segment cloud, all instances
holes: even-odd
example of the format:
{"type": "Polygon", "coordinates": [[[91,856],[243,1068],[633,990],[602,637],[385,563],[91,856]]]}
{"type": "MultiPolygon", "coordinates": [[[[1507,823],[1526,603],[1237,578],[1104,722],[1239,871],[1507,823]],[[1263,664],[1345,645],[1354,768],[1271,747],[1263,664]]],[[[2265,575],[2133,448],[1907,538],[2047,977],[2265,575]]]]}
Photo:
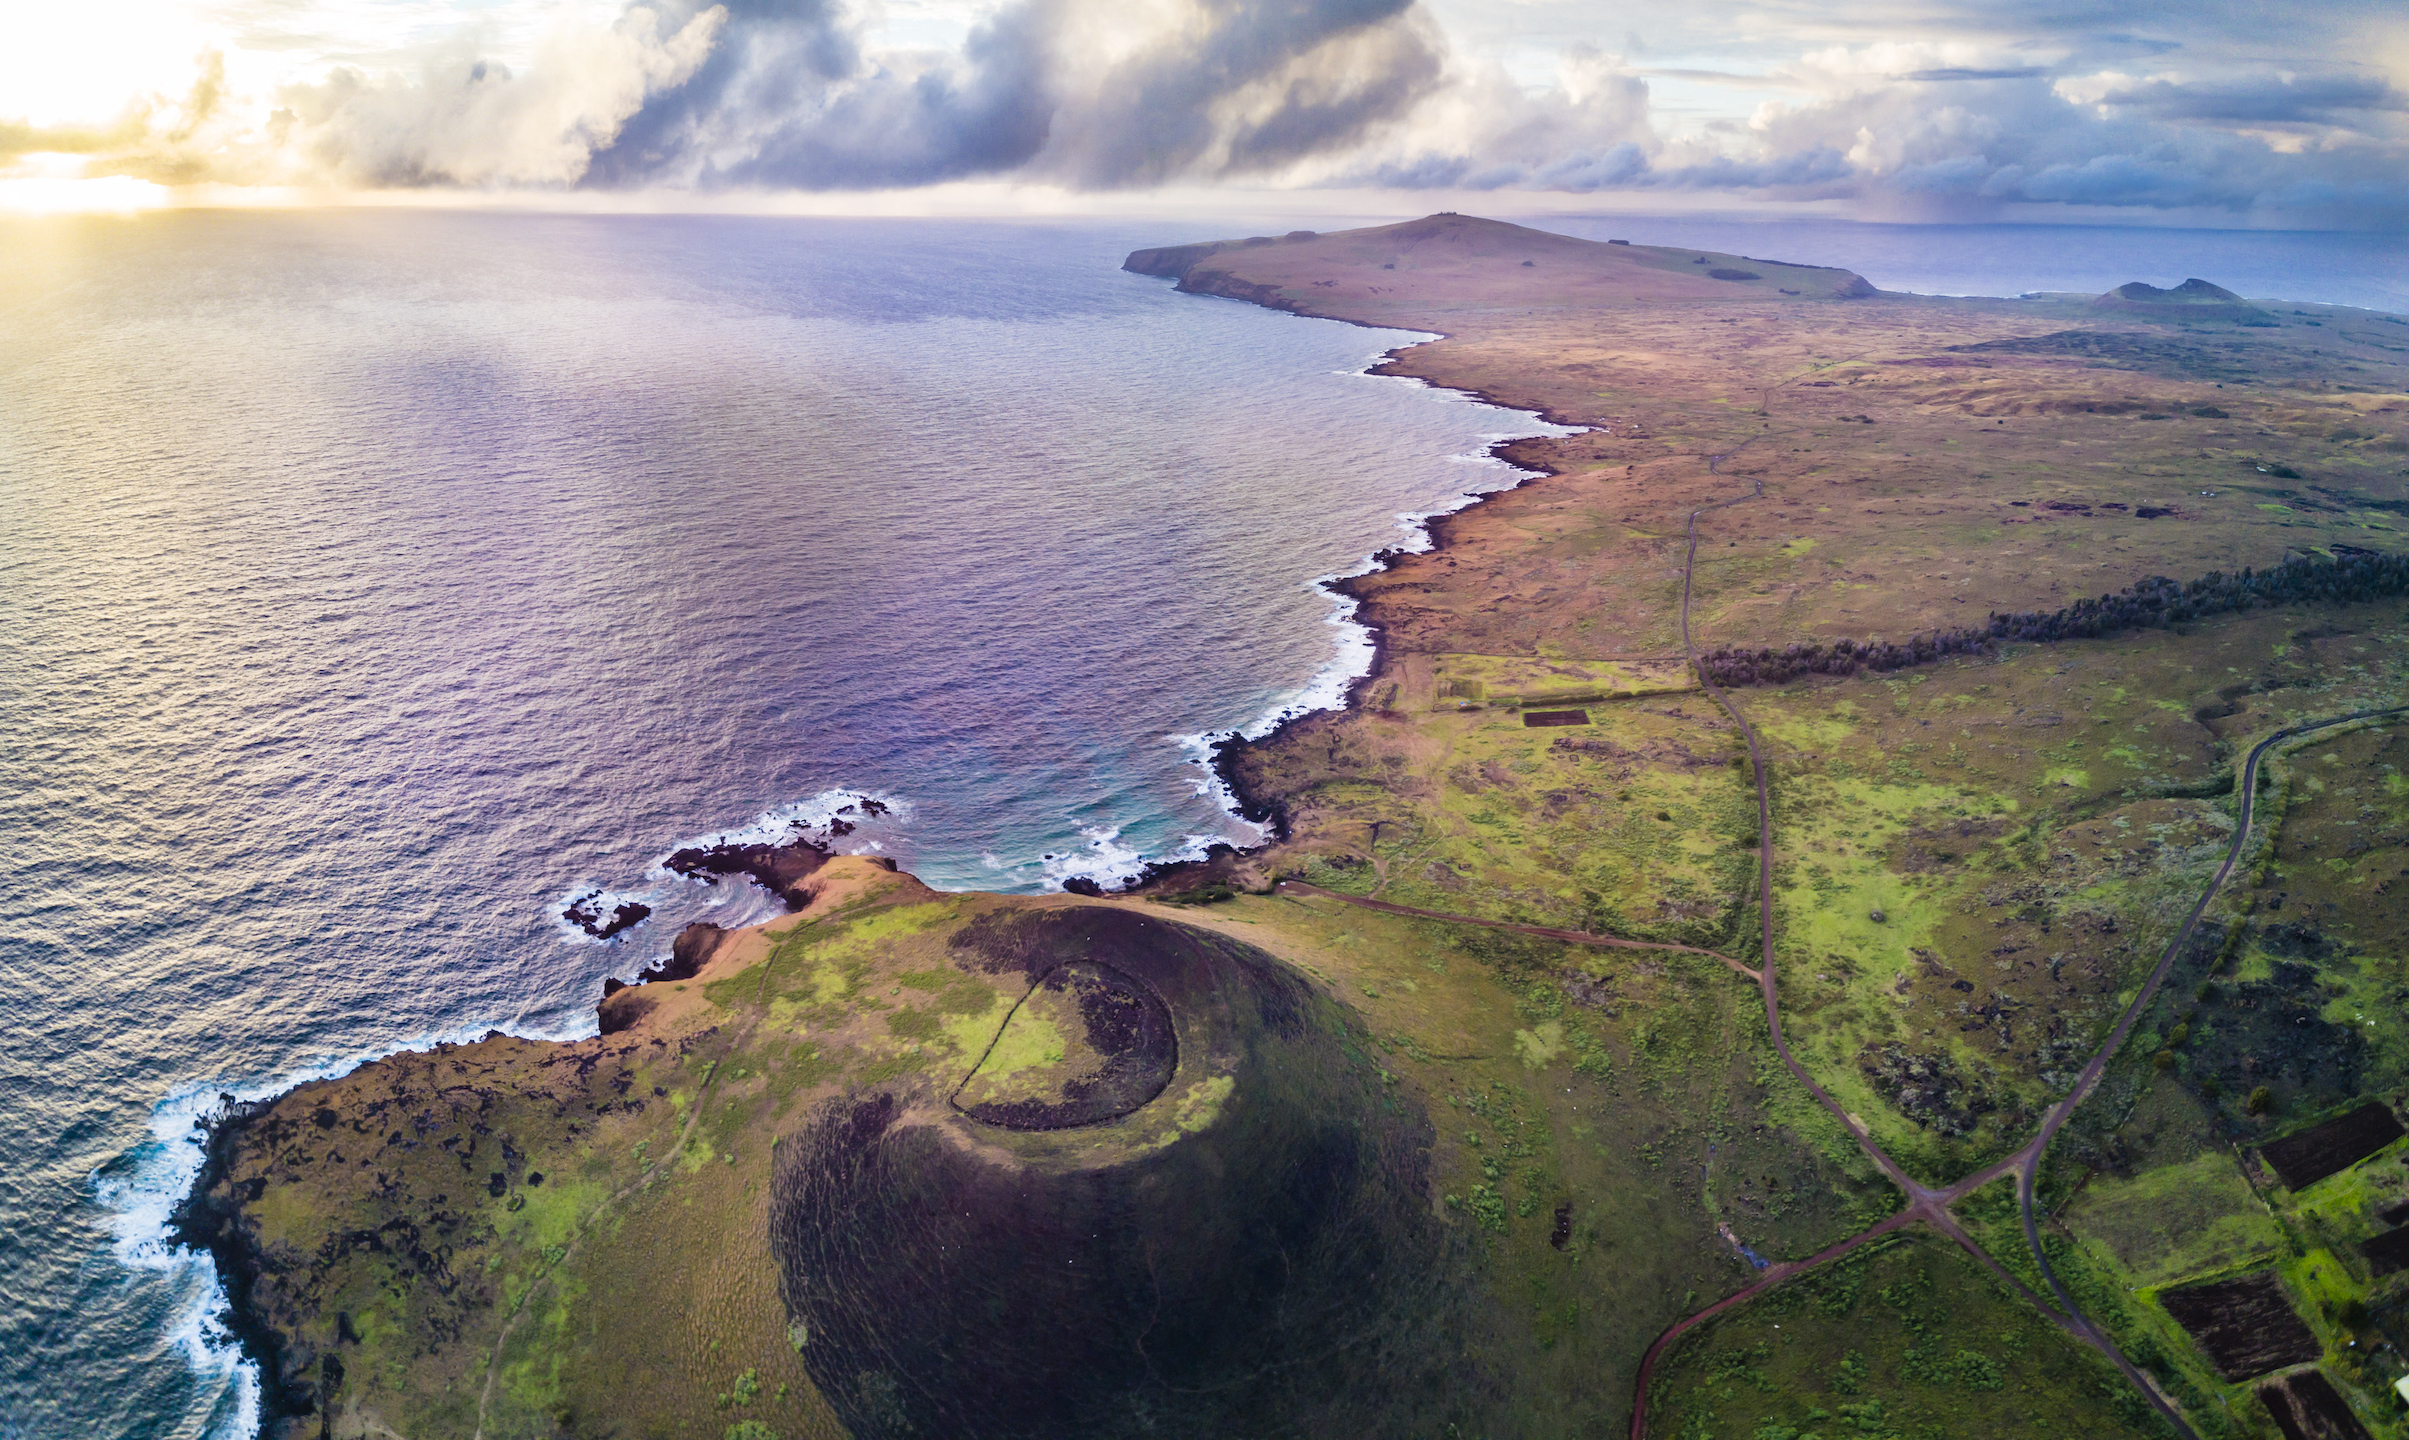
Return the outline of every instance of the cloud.
{"type": "Polygon", "coordinates": [[[2381,76],[2364,74],[2292,75],[2267,74],[2198,81],[2157,77],[2121,88],[2104,89],[2094,103],[2135,109],[2171,121],[2203,121],[2245,125],[2344,125],[2362,129],[2370,112],[2409,112],[2409,96],[2381,76]]]}
{"type": "Polygon", "coordinates": [[[1909,72],[1900,78],[1914,82],[1928,83],[2035,78],[2050,73],[2045,67],[2027,67],[1990,68],[1944,67],[1909,72]]]}
{"type": "Polygon", "coordinates": [[[671,18],[646,6],[633,6],[606,30],[563,28],[548,37],[525,78],[479,55],[465,39],[442,49],[413,77],[373,77],[354,67],[339,68],[321,84],[285,86],[267,128],[271,145],[303,157],[318,175],[369,186],[535,186],[572,184],[585,177],[598,150],[611,144],[651,97],[684,83],[712,57],[727,16],[723,6],[671,18]]]}
{"type": "Polygon", "coordinates": [[[2263,212],[2315,223],[2389,223],[2409,216],[2409,26],[2377,0],[2326,0],[2273,10],[2244,0],[1701,0],[1654,16],[1614,54],[1581,37],[1597,25],[1593,0],[1525,0],[1508,10],[1461,10],[1473,0],[1007,0],[970,18],[942,48],[885,43],[872,0],[638,0],[605,25],[568,23],[496,60],[492,30],[406,46],[407,66],[343,65],[249,96],[210,61],[187,94],[139,100],[116,121],[73,129],[0,123],[0,156],[43,149],[92,155],[95,169],[161,180],[299,181],[370,187],[868,191],[991,178],[1091,191],[1219,183],[1578,195],[1672,190],[1851,201],[1869,209],[1976,219],[2003,206],[2080,205],[2263,212]],[[1449,26],[1483,35],[1548,34],[1544,49],[1479,54],[1450,39],[1449,26]]]}
{"type": "Polygon", "coordinates": [[[1089,0],[1019,0],[974,26],[958,54],[865,51],[848,14],[827,0],[740,0],[715,55],[688,80],[652,98],[594,158],[592,182],[620,186],[666,183],[841,189],[901,186],[1008,173],[1092,190],[1267,173],[1356,140],[1425,99],[1439,76],[1441,42],[1410,0],[1186,0],[1135,6],[1089,0]]]}
{"type": "MultiPolygon", "coordinates": [[[[2364,72],[2086,73],[2080,55],[2088,39],[2045,36],[1891,40],[1810,48],[1764,72],[1780,84],[1743,125],[1676,130],[1646,96],[1647,72],[1598,56],[1589,65],[1615,74],[1635,101],[1615,110],[1608,163],[1596,127],[1570,124],[1569,77],[1549,92],[1489,95],[1486,125],[1455,122],[1415,136],[1423,142],[1337,178],[1398,187],[1722,192],[1771,198],[1852,200],[1872,209],[1940,218],[1978,218],[2012,205],[2067,205],[2273,213],[2308,223],[2382,224],[2409,218],[2409,101],[2386,76],[2364,72]]],[[[2123,64],[2140,51],[2116,36],[2123,64]]]]}
{"type": "Polygon", "coordinates": [[[1649,83],[1617,56],[1582,46],[1561,58],[1553,85],[1535,94],[1525,92],[1497,65],[1459,67],[1383,145],[1318,178],[1323,184],[1485,190],[1515,187],[1587,193],[1630,185],[1645,176],[1666,145],[1651,123],[1649,83]]]}
{"type": "Polygon", "coordinates": [[[200,178],[209,171],[199,154],[208,146],[222,143],[232,124],[226,112],[225,64],[222,54],[207,52],[198,57],[195,77],[187,93],[177,102],[156,96],[139,97],[112,122],[100,125],[38,125],[0,120],[0,162],[43,153],[104,157],[109,172],[172,183],[200,178]]]}

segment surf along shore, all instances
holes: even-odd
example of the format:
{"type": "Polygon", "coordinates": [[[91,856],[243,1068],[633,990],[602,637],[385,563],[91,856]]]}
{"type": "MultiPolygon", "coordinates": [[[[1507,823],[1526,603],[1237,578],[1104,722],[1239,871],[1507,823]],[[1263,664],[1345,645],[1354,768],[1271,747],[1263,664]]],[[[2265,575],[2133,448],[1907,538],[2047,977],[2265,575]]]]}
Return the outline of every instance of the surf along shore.
{"type": "Polygon", "coordinates": [[[1279,826],[1270,846],[1166,871],[1133,896],[944,896],[863,859],[834,858],[788,888],[792,916],[680,944],[691,972],[614,993],[592,1041],[487,1041],[387,1060],[226,1117],[181,1224],[221,1260],[275,1435],[1342,1434],[1747,1434],[1783,1425],[1911,1434],[2013,1393],[1997,1434],[2145,1434],[2276,1404],[2210,1364],[2155,1296],[2205,1278],[2278,1272],[2346,1409],[2379,1394],[2388,1283],[2354,1248],[2409,1177],[2361,1168],[2289,1193],[2254,1169],[2255,1147],[2402,1088],[2397,1010],[2379,1006],[2409,934],[2403,823],[2339,830],[2387,807],[2388,720],[2337,725],[2277,745],[2246,836],[2234,835],[2236,762],[2279,730],[2400,703],[2403,607],[2349,565],[2400,553],[2402,328],[2356,311],[1886,297],[1849,273],[1665,248],[1598,245],[1455,215],[1364,231],[1138,252],[1129,265],[1198,293],[1443,335],[1382,366],[1587,430],[1504,450],[1539,478],[1433,522],[1434,545],[1343,583],[1381,647],[1346,710],[1312,714],[1216,757],[1235,795],[1279,826]],[[2333,569],[2173,627],[1920,654],[1912,640],[2168,577],[2275,567],[2289,554],[2333,569]],[[1773,657],[1846,638],[1903,647],[1900,668],[1784,668],[1773,657]],[[1702,694],[1691,652],[1764,652],[1756,687],[1702,694]],[[2027,1142],[2077,1084],[2087,1096],[2044,1157],[2027,1142]],[[2017,1176],[2039,1197],[2041,1271],[2021,1229],[2017,1176]],[[2133,1218],[2174,1203],[2197,1221],[2169,1234],[2133,1218]],[[2365,1026],[2325,1018],[2364,991],[2365,1026]]]}

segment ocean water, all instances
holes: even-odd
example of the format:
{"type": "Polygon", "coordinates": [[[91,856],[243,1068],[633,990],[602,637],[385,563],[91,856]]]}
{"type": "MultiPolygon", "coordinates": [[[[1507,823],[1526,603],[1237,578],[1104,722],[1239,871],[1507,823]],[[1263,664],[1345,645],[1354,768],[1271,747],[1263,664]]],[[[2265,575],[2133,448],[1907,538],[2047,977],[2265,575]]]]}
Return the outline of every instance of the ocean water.
{"type": "Polygon", "coordinates": [[[1723,217],[1567,216],[1529,222],[1540,228],[1590,239],[1627,238],[1635,243],[1687,246],[1851,269],[1882,289],[1936,295],[2015,296],[2029,292],[2099,293],[2136,279],[2168,288],[2196,275],[2250,298],[2274,298],[2409,313],[2409,236],[2380,231],[2272,231],[2092,225],[1992,224],[1884,224],[1831,219],[1757,220],[1723,217]]]}
{"type": "Polygon", "coordinates": [[[847,836],[943,886],[1034,890],[1253,834],[1211,794],[1201,738],[1336,698],[1367,650],[1315,582],[1415,535],[1407,521],[1514,478],[1486,449],[1546,426],[1363,368],[1411,335],[1283,316],[1118,271],[1127,249],[1188,235],[1159,227],[307,213],[14,222],[0,235],[0,797],[0,965],[14,1012],[0,1057],[0,1436],[164,1436],[242,1432],[250,1387],[211,1321],[214,1277],[159,1233],[195,1162],[189,1126],[221,1091],[260,1094],[393,1048],[477,1033],[588,1034],[601,982],[660,956],[683,920],[771,914],[750,886],[673,881],[655,863],[679,842],[776,830],[871,795],[896,812],[847,836]],[[656,904],[654,919],[606,945],[560,922],[564,900],[594,888],[656,904]]]}
{"type": "MultiPolygon", "coordinates": [[[[248,1380],[209,1318],[218,1300],[206,1265],[164,1247],[160,1225],[197,1159],[189,1127],[224,1092],[259,1096],[393,1049],[483,1033],[586,1034],[600,983],[658,958],[682,921],[766,916],[757,892],[669,880],[656,861],[683,841],[776,832],[874,795],[896,812],[847,836],[942,886],[1036,890],[1253,834],[1224,812],[1200,763],[1206,736],[1335,700],[1369,655],[1318,580],[1415,535],[1411,521],[1511,479],[1486,446],[1536,422],[1361,370],[1408,335],[1285,317],[1117,271],[1128,248],[1293,223],[1018,224],[308,212],[0,222],[0,908],[0,972],[15,1011],[0,1057],[0,1437],[240,1435],[248,1428],[248,1380]],[[560,922],[564,901],[596,889],[657,905],[653,920],[605,944],[560,922]]],[[[2409,310],[2409,268],[2391,237],[1618,219],[1548,227],[1850,266],[1887,288],[1991,295],[2203,276],[2246,292],[2409,310]]]]}

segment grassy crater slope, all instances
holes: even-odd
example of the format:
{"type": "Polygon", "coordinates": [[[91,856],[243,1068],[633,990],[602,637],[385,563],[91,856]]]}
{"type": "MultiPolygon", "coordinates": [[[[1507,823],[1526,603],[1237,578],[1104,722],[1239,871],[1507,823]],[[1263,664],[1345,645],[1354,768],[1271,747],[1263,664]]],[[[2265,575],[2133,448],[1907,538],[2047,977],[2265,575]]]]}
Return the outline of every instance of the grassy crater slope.
{"type": "Polygon", "coordinates": [[[227,1119],[187,1218],[188,1235],[215,1248],[267,1363],[274,1434],[676,1436],[1187,1434],[1589,1434],[1626,1416],[1641,1352],[1687,1308],[1732,1293],[1755,1273],[1744,1252],[1798,1257],[1880,1218],[1893,1202],[1859,1154],[1773,1063],[1750,989],[1715,960],[1675,953],[1610,963],[1580,947],[1308,901],[1245,896],[1198,911],[1136,900],[939,895],[862,860],[835,860],[806,911],[726,938],[696,976],[614,995],[614,1032],[570,1045],[501,1038],[381,1061],[227,1119]],[[1097,1086],[1119,1055],[1168,1060],[1161,1088],[1097,1086]],[[1121,1004],[1134,989],[1165,1007],[1173,1043],[1163,1046],[1121,1004]],[[967,1112],[997,1098],[1042,1104],[993,1124],[967,1112]],[[1043,983],[1065,971],[1117,976],[1118,991],[1043,983]],[[1053,1107],[1112,1091],[1065,1126],[1053,1107]]]}

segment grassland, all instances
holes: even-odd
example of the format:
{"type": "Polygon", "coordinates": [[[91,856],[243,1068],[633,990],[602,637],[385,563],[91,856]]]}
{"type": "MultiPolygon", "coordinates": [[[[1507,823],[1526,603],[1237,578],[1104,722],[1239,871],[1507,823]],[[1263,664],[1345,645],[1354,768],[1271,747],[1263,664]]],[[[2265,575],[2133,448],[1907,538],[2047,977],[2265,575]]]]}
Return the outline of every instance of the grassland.
{"type": "Polygon", "coordinates": [[[1657,1340],[1710,1305],[1748,1296],[1661,1349],[1644,1423],[1660,1437],[2158,1434],[2272,1435],[2251,1387],[2221,1377],[2157,1298],[2186,1284],[2273,1268],[2361,1420],[2384,1435],[2409,1285],[2359,1252],[2409,1186],[2394,1150],[2289,1193],[2255,1159],[2255,1147],[2409,1083],[2409,794],[2395,722],[2319,731],[2271,760],[2237,868],[2045,1155],[2024,1148],[2104,1047],[2235,842],[2242,755],[2286,727],[2409,702],[2409,612],[2399,599],[2265,608],[2105,639],[2011,644],[1901,670],[1708,694],[1681,657],[1682,581],[1701,647],[1907,636],[2293,554],[2402,549],[2409,326],[2363,313],[2287,305],[2246,324],[2045,302],[1940,301],[1868,295],[1852,276],[1711,256],[1574,242],[1455,216],[1406,227],[1229,248],[1183,261],[1186,288],[1447,336],[1388,365],[1588,428],[1510,451],[1541,478],[1439,523],[1440,547],[1347,583],[1384,645],[1356,704],[1224,752],[1235,792],[1280,827],[1276,841],[1102,900],[941,896],[863,862],[838,862],[802,915],[730,939],[695,978],[617,996],[628,1024],[573,1046],[503,1040],[378,1063],[225,1124],[204,1198],[269,1363],[272,1422],[298,1434],[729,1437],[897,1434],[917,1395],[885,1368],[832,1377],[776,1251],[796,1153],[828,1136],[828,1116],[883,1104],[961,1155],[1039,1175],[1146,1176],[1239,1136],[1290,1082],[1213,1002],[1182,1001],[1180,1061],[1161,1093],[1102,1123],[1008,1142],[955,1107],[1077,1097],[1107,1068],[1076,997],[964,958],[1019,917],[1111,913],[1244,953],[1311,988],[1317,1094],[1371,1096],[1362,1133],[1414,1130],[1418,1300],[1381,1332],[1394,1395],[1314,1412],[1313,1433],[1581,1436],[1624,1432],[1657,1340]],[[2038,1302],[2055,1276],[2146,1390],[2038,1302]],[[2009,1162],[2031,1160],[2045,1273],[2025,1241],[2009,1162]],[[1826,1265],[1802,1263],[1881,1224],[1893,1232],[1826,1265]]]}
{"type": "Polygon", "coordinates": [[[1903,1440],[2001,1440],[2108,1433],[2153,1434],[2156,1417],[2114,1370],[1993,1282],[1953,1248],[1919,1235],[1865,1249],[1715,1321],[1692,1341],[1659,1382],[1666,1399],[1653,1432],[1689,1440],[1802,1440],[1806,1437],[1896,1436],[1903,1440]]]}

